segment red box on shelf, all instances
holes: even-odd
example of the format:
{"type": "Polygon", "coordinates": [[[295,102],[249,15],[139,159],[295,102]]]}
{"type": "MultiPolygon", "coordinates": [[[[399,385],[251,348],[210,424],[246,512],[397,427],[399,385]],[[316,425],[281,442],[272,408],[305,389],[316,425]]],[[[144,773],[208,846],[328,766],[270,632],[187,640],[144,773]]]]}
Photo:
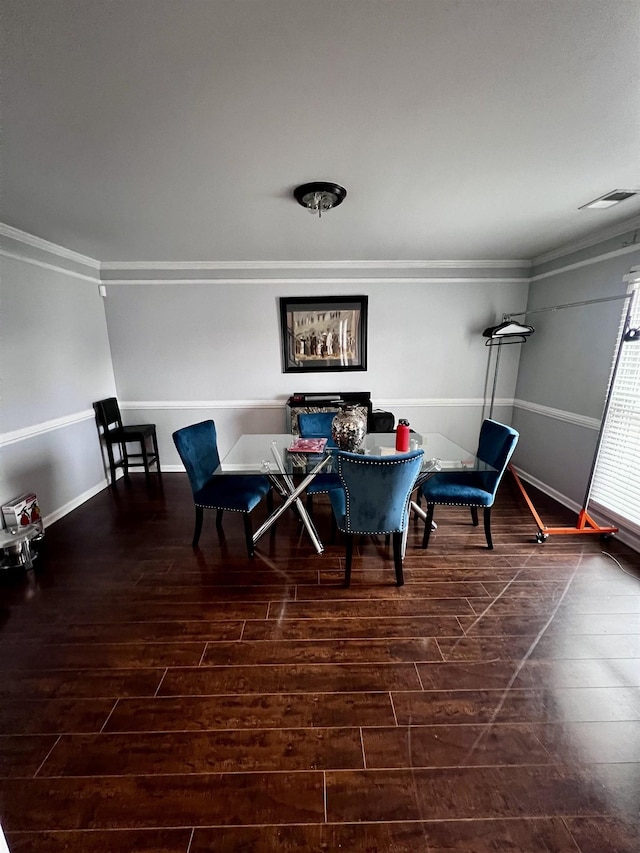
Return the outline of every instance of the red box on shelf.
{"type": "Polygon", "coordinates": [[[32,524],[37,525],[42,533],[44,528],[36,493],[27,493],[14,499],[8,503],[2,506],[2,514],[4,525],[7,529],[13,529],[23,527],[32,524]]]}

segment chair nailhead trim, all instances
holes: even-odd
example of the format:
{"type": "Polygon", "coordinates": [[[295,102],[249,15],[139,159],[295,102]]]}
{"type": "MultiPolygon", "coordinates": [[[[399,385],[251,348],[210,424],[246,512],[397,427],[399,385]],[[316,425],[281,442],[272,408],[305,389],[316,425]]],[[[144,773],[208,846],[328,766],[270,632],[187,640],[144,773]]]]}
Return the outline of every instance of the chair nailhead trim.
{"type": "Polygon", "coordinates": [[[435,503],[431,501],[427,500],[427,505],[442,506],[464,506],[482,508],[489,508],[494,504],[483,504],[455,502],[443,502],[439,501],[435,503]]]}
{"type": "MultiPolygon", "coordinates": [[[[350,534],[367,535],[384,535],[405,531],[408,521],[408,501],[407,505],[403,511],[402,518],[402,527],[397,530],[376,531],[372,533],[368,531],[361,531],[338,527],[341,532],[345,532],[350,534]]],[[[381,467],[403,465],[413,462],[414,456],[410,459],[400,459],[402,460],[390,459],[385,462],[376,462],[369,460],[350,459],[349,462],[356,465],[364,464],[370,467],[381,467]]],[[[345,510],[345,519],[349,513],[349,502],[350,498],[349,491],[345,488],[346,505],[345,510]]],[[[342,463],[342,459],[338,458],[338,474],[341,474],[342,463]]],[[[416,481],[419,475],[419,471],[416,477],[416,481]]]]}
{"type": "Polygon", "coordinates": [[[400,530],[396,530],[394,529],[381,531],[377,530],[373,532],[369,531],[365,531],[349,529],[349,530],[343,527],[338,527],[339,531],[357,535],[364,535],[371,536],[384,535],[396,533],[404,532],[404,527],[400,530]]]}
{"type": "Polygon", "coordinates": [[[195,506],[202,508],[221,509],[226,511],[239,512],[243,513],[246,511],[234,508],[216,505],[207,505],[196,503],[195,506]]]}

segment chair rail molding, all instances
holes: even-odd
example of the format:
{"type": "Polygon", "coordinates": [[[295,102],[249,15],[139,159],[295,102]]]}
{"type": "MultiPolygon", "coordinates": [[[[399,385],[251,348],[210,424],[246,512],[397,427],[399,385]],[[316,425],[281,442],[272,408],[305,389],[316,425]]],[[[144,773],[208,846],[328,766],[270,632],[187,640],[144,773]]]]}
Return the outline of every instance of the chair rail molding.
{"type": "MultiPolygon", "coordinates": [[[[257,400],[238,400],[140,401],[120,401],[120,409],[133,410],[169,410],[192,409],[285,409],[287,399],[257,400]]],[[[376,398],[372,401],[376,409],[382,406],[429,408],[452,407],[482,407],[486,405],[484,398],[446,398],[390,399],[376,398]]],[[[511,406],[515,404],[512,398],[504,398],[495,400],[495,406],[511,406]]]]}
{"type": "Polygon", "coordinates": [[[561,421],[593,430],[599,430],[601,421],[599,419],[542,405],[519,399],[514,399],[512,403],[514,407],[526,411],[545,417],[561,421]]]}
{"type": "Polygon", "coordinates": [[[158,411],[167,410],[218,409],[284,409],[286,405],[286,400],[271,400],[200,400],[178,401],[120,401],[120,408],[126,410],[154,410],[158,411]]]}
{"type": "MultiPolygon", "coordinates": [[[[266,400],[212,400],[164,401],[120,401],[120,409],[130,411],[228,410],[253,409],[284,411],[286,406],[286,398],[266,400]]],[[[95,420],[95,414],[92,408],[80,411],[0,434],[0,448],[88,420],[95,420]]],[[[482,408],[487,404],[483,398],[446,398],[388,399],[377,398],[374,402],[375,408],[385,407],[390,409],[415,408],[482,408]]],[[[495,407],[508,407],[520,404],[520,408],[597,429],[600,422],[575,415],[507,398],[495,399],[495,407]]]]}
{"type": "MultiPolygon", "coordinates": [[[[373,401],[375,409],[382,406],[390,408],[405,408],[409,407],[418,408],[471,407],[482,407],[486,405],[486,400],[483,398],[427,398],[383,399],[377,398],[373,401]]],[[[513,399],[509,398],[495,399],[495,405],[500,406],[513,406],[513,399]]]]}
{"type": "Polygon", "coordinates": [[[35,424],[19,429],[0,434],[0,447],[7,446],[25,440],[56,430],[88,420],[96,418],[93,409],[87,409],[81,411],[35,424]]]}

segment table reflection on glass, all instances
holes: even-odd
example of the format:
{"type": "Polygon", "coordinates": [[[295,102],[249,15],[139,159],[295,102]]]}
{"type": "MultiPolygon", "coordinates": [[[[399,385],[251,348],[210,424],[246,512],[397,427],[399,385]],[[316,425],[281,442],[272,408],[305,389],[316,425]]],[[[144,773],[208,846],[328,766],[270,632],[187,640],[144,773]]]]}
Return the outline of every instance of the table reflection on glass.
{"type": "MultiPolygon", "coordinates": [[[[300,497],[318,473],[331,471],[335,449],[327,446],[322,453],[295,453],[288,450],[296,437],[286,434],[243,434],[224,457],[214,473],[217,477],[232,474],[262,474],[268,476],[283,501],[255,532],[253,538],[254,545],[288,508],[293,507],[298,513],[318,554],[325,550],[314,525],[300,497]]],[[[416,488],[435,473],[465,470],[493,470],[474,455],[441,434],[412,432],[411,437],[411,449],[424,449],[423,467],[416,483],[416,488]]],[[[368,433],[359,452],[368,455],[395,455],[395,433],[368,433]]],[[[424,519],[427,514],[413,501],[410,507],[424,519]]]]}

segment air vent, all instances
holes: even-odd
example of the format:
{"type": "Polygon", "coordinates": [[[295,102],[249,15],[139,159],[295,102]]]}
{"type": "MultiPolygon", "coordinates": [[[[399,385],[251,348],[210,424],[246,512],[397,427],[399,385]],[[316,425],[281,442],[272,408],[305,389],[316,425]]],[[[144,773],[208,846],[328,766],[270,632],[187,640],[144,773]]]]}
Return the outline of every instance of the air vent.
{"type": "Polygon", "coordinates": [[[617,189],[606,194],[590,202],[579,207],[579,209],[605,209],[621,202],[638,194],[639,190],[625,190],[617,189]]]}

